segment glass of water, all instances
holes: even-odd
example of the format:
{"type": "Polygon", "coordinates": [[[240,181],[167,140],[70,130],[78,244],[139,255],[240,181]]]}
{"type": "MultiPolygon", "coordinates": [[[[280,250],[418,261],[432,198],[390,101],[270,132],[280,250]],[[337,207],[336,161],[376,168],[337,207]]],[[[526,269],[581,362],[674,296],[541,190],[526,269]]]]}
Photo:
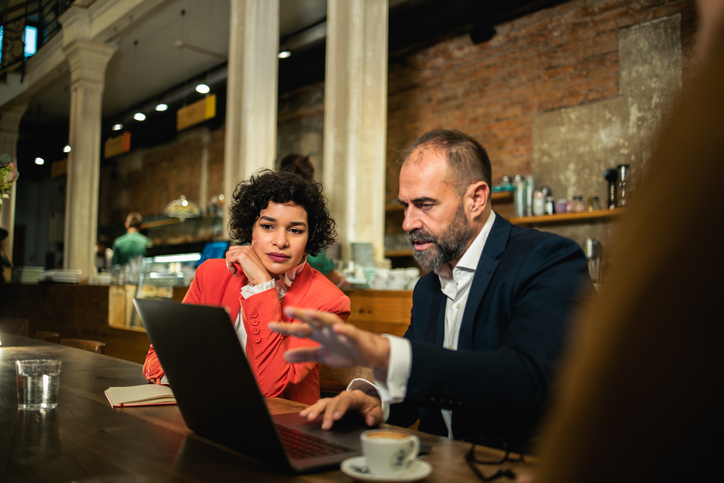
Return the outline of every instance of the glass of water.
{"type": "Polygon", "coordinates": [[[18,400],[18,409],[28,410],[51,409],[58,407],[59,380],[62,361],[46,359],[36,359],[34,360],[16,360],[18,400]]]}

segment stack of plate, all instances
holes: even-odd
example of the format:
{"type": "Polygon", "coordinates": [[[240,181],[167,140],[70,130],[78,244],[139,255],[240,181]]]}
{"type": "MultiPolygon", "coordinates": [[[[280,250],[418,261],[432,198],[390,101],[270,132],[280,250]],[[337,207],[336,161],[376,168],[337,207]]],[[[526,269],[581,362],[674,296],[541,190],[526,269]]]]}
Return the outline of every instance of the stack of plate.
{"type": "Polygon", "coordinates": [[[43,274],[42,281],[48,282],[67,283],[78,283],[81,274],[81,270],[77,269],[56,269],[52,270],[46,270],[43,274]]]}
{"type": "Polygon", "coordinates": [[[375,266],[375,253],[373,244],[368,242],[350,242],[351,249],[352,261],[356,264],[364,266],[375,266]]]}
{"type": "Polygon", "coordinates": [[[44,271],[44,267],[35,267],[28,266],[24,267],[20,267],[13,270],[12,279],[14,283],[32,284],[36,284],[40,280],[42,276],[44,271]]]}

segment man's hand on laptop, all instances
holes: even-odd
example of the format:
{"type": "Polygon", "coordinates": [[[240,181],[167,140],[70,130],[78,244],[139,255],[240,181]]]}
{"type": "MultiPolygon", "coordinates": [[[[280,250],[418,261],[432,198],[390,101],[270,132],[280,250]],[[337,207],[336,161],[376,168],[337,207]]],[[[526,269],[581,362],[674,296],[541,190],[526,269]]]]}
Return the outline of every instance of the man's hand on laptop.
{"type": "Polygon", "coordinates": [[[322,344],[317,347],[300,348],[287,351],[284,358],[289,362],[320,362],[332,367],[341,368],[355,366],[369,367],[373,369],[375,378],[379,380],[386,380],[390,351],[390,345],[388,340],[380,335],[365,331],[343,321],[333,313],[320,312],[290,307],[285,309],[286,315],[304,323],[270,323],[269,327],[273,330],[282,334],[308,338],[322,344]]]}
{"type": "Polygon", "coordinates": [[[364,417],[365,423],[369,426],[377,426],[383,421],[383,414],[379,397],[369,395],[359,390],[344,391],[335,397],[331,398],[324,398],[300,412],[300,415],[310,421],[314,421],[321,415],[323,415],[321,428],[327,430],[332,428],[334,422],[342,418],[348,410],[356,410],[364,417]]]}

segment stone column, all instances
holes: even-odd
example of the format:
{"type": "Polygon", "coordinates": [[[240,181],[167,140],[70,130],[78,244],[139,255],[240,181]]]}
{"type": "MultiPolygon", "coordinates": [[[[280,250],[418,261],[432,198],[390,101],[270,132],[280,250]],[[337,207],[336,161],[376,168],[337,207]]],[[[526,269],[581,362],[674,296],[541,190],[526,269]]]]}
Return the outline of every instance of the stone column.
{"type": "Polygon", "coordinates": [[[349,242],[371,242],[374,246],[377,260],[384,258],[386,125],[387,117],[387,76],[388,0],[328,0],[323,171],[325,190],[330,202],[330,211],[338,221],[343,258],[349,259],[349,242]]]}
{"type": "Polygon", "coordinates": [[[101,111],[105,72],[107,64],[117,48],[113,46],[101,44],[80,38],[67,43],[63,49],[70,66],[71,88],[71,102],[69,143],[72,149],[68,158],[63,266],[67,269],[80,269],[82,278],[90,277],[94,272],[94,247],[97,235],[101,134],[101,111]]]}
{"type": "MultiPolygon", "coordinates": [[[[17,166],[17,143],[19,135],[19,124],[29,104],[25,103],[23,104],[4,108],[0,113],[0,154],[9,154],[17,166]]],[[[11,187],[8,199],[4,199],[0,211],[0,225],[9,232],[5,247],[9,256],[12,257],[15,216],[16,182],[11,187]]]]}
{"type": "Polygon", "coordinates": [[[232,202],[232,194],[239,181],[246,179],[260,168],[273,168],[276,154],[278,62],[277,56],[279,41],[279,0],[231,0],[227,92],[227,103],[224,168],[224,191],[225,199],[224,226],[228,226],[228,207],[232,202]]]}

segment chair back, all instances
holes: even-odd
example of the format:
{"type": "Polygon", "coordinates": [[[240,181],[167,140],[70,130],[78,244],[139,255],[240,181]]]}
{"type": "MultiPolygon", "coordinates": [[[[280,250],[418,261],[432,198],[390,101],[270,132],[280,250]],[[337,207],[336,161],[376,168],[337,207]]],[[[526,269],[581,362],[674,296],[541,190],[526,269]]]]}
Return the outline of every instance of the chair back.
{"type": "Polygon", "coordinates": [[[46,342],[59,343],[60,339],[59,333],[50,331],[44,331],[40,330],[35,333],[35,339],[44,341],[46,342]]]}
{"type": "Polygon", "coordinates": [[[10,335],[26,337],[28,336],[28,332],[29,320],[25,318],[5,317],[0,320],[0,333],[4,333],[10,335]]]}
{"type": "Polygon", "coordinates": [[[105,343],[100,341],[90,340],[84,339],[64,338],[60,340],[60,344],[77,348],[98,353],[103,354],[105,353],[105,343]]]}

